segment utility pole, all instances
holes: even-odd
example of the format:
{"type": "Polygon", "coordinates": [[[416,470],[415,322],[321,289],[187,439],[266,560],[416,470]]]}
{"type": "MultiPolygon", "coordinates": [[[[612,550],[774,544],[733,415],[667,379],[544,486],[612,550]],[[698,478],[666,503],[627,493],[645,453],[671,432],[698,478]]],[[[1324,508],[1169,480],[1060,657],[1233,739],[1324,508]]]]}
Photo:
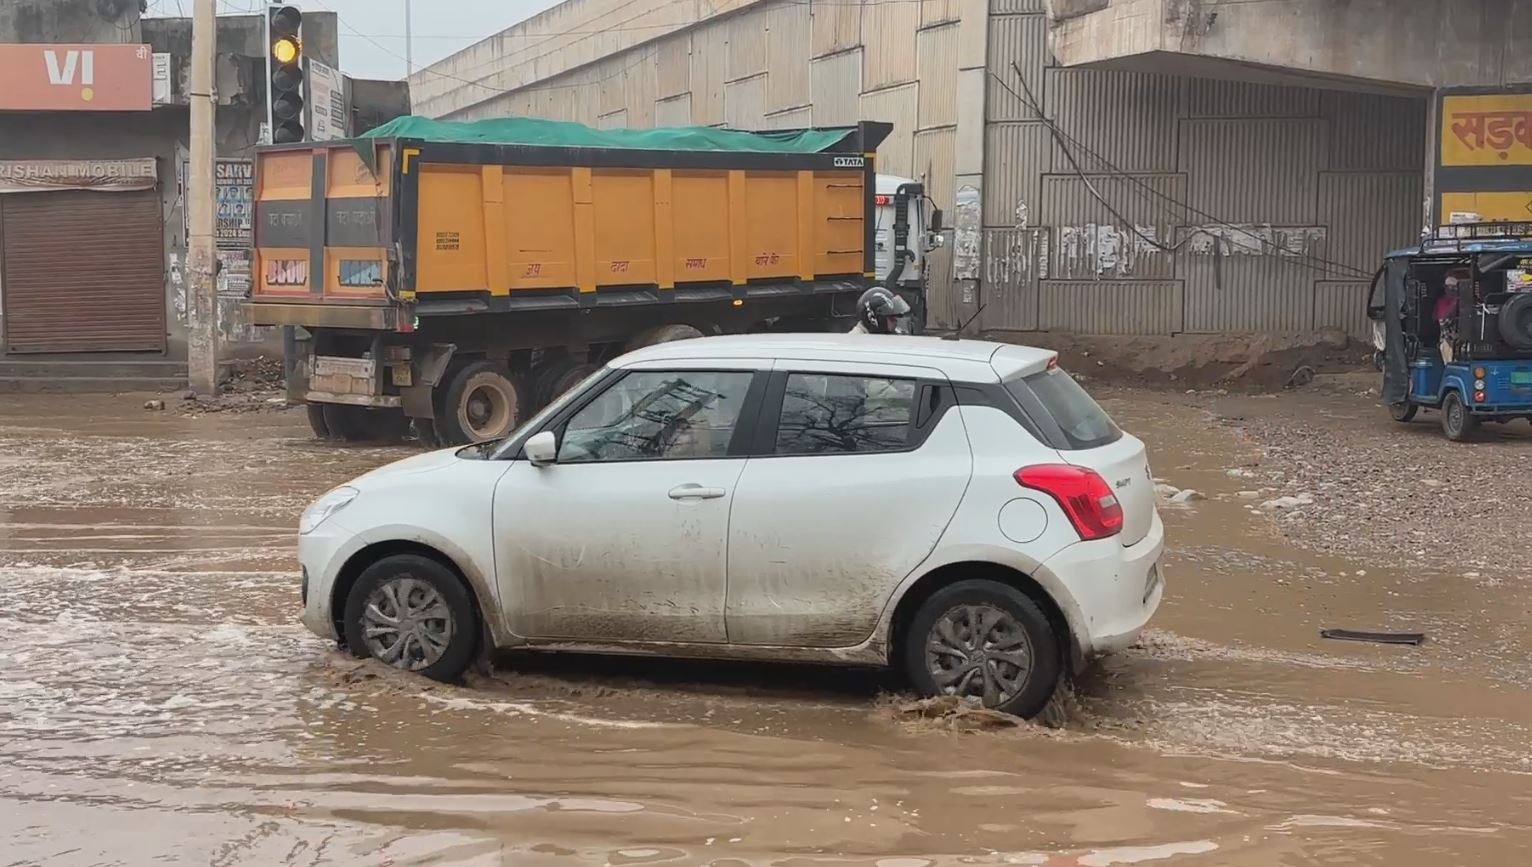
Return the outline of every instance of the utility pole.
{"type": "Polygon", "coordinates": [[[187,173],[186,212],[189,224],[188,277],[189,304],[188,361],[189,384],[193,391],[204,396],[216,395],[218,385],[218,345],[215,238],[214,135],[214,94],[216,26],[216,0],[194,0],[190,81],[190,160],[187,173]]]}
{"type": "Polygon", "coordinates": [[[407,70],[406,81],[413,73],[412,31],[411,12],[412,0],[404,0],[404,21],[405,57],[407,70]]]}

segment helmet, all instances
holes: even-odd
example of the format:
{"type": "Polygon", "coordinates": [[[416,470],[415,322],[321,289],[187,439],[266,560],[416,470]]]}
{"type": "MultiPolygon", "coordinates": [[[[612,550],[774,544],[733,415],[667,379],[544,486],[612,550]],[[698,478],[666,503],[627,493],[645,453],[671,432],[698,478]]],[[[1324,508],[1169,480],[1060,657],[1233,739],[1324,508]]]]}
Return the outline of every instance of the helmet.
{"type": "Polygon", "coordinates": [[[907,333],[905,318],[911,313],[911,307],[907,302],[884,287],[873,287],[865,292],[858,301],[858,319],[870,332],[890,334],[907,333]]]}

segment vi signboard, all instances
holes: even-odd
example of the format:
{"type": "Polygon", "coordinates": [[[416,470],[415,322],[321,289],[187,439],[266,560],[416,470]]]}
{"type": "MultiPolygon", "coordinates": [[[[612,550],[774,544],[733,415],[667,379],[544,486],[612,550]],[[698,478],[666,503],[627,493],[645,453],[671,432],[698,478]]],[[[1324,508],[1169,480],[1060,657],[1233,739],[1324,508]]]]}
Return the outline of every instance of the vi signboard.
{"type": "Polygon", "coordinates": [[[153,102],[153,54],[150,46],[137,44],[0,44],[0,110],[43,111],[149,111],[153,102]]]}

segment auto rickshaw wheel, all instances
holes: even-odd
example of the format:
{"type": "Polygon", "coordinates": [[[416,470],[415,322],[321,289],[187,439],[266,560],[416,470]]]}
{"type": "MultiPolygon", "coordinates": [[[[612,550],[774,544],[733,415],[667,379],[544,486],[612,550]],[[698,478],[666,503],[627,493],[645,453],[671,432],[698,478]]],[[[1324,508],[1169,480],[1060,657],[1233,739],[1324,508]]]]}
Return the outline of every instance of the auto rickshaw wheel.
{"type": "Polygon", "coordinates": [[[1402,423],[1407,423],[1414,419],[1418,412],[1419,406],[1408,401],[1401,401],[1390,405],[1389,410],[1391,417],[1396,421],[1402,423]]]}
{"type": "Polygon", "coordinates": [[[1444,434],[1450,441],[1461,442],[1470,439],[1479,421],[1467,408],[1458,392],[1450,390],[1444,399],[1442,409],[1442,425],[1444,434]]]}

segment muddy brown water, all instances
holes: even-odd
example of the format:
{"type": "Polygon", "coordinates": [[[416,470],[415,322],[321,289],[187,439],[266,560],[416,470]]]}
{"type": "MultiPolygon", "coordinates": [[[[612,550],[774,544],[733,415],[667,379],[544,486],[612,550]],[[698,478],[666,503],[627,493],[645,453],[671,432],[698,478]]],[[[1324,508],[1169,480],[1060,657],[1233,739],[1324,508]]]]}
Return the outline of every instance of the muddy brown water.
{"type": "Polygon", "coordinates": [[[1115,416],[1150,442],[1156,473],[1211,499],[1165,512],[1170,538],[1167,603],[1142,644],[1089,674],[1068,727],[964,734],[896,718],[877,674],[788,667],[508,657],[495,675],[461,687],[439,686],[352,661],[298,627],[293,522],[307,500],[358,472],[411,453],[405,448],[337,448],[312,442],[295,413],[191,417],[143,412],[132,398],[9,398],[0,405],[0,864],[855,865],[1436,865],[1521,863],[1532,844],[1532,656],[1521,583],[1466,585],[1460,578],[1307,554],[1287,545],[1240,500],[1223,470],[1250,456],[1234,434],[1168,397],[1128,394],[1110,399],[1115,416]],[[1422,648],[1332,643],[1317,638],[1326,626],[1430,631],[1422,648]]]}

